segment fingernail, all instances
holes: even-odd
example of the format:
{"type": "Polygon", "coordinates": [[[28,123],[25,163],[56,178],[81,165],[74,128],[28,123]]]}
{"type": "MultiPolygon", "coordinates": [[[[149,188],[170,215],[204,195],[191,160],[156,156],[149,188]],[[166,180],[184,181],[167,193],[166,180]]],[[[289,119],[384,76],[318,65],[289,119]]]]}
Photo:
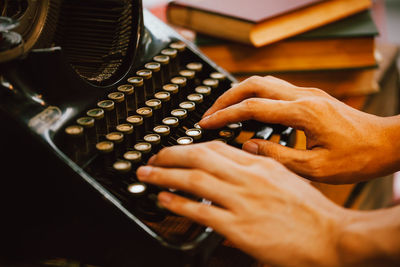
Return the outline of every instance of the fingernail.
{"type": "Polygon", "coordinates": [[[152,155],[148,161],[148,164],[151,164],[149,165],[153,164],[154,160],[155,162],[156,155],[153,155],[153,157],[152,155]]]}
{"type": "Polygon", "coordinates": [[[258,154],[258,144],[257,144],[253,142],[249,141],[244,143],[242,148],[244,148],[242,149],[253,154],[258,154]]]}
{"type": "Polygon", "coordinates": [[[172,199],[172,195],[170,194],[161,192],[158,196],[158,199],[161,205],[167,205],[172,199]]]}
{"type": "Polygon", "coordinates": [[[137,173],[138,178],[140,179],[148,177],[151,171],[152,171],[152,167],[150,166],[142,166],[138,168],[137,173]]]}

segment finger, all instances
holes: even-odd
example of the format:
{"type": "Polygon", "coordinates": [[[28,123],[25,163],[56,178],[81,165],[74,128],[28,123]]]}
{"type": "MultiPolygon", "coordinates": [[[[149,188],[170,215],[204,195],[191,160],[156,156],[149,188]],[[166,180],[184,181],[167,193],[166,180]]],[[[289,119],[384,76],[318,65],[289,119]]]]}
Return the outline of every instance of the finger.
{"type": "Polygon", "coordinates": [[[223,233],[234,217],[228,210],[203,203],[196,202],[174,194],[166,192],[161,192],[158,196],[158,200],[161,205],[174,213],[189,218],[194,221],[205,226],[209,226],[218,232],[223,233]]]}
{"type": "Polygon", "coordinates": [[[310,166],[313,166],[312,163],[315,159],[323,157],[322,151],[318,150],[303,150],[291,148],[272,142],[264,140],[258,139],[253,139],[243,144],[243,150],[247,151],[253,154],[262,155],[273,158],[279,162],[284,165],[289,169],[299,174],[310,178],[315,170],[310,166]]]}
{"type": "Polygon", "coordinates": [[[202,119],[198,124],[203,128],[219,128],[231,123],[248,120],[254,120],[269,123],[281,124],[295,128],[300,127],[305,124],[304,117],[301,113],[301,110],[296,102],[292,102],[275,100],[256,98],[250,98],[238,103],[217,111],[209,116],[202,119]]]}
{"type": "Polygon", "coordinates": [[[218,110],[222,109],[229,106],[240,102],[245,99],[250,98],[257,97],[273,99],[278,100],[293,100],[297,99],[296,95],[300,93],[299,88],[283,80],[270,76],[263,77],[257,76],[253,76],[240,83],[227,91],[217,99],[210,109],[204,113],[203,117],[209,116],[218,110]]]}
{"type": "Polygon", "coordinates": [[[229,159],[213,151],[204,143],[199,144],[183,146],[174,146],[162,149],[151,161],[152,166],[167,167],[174,167],[199,169],[216,176],[219,178],[232,183],[241,184],[241,178],[239,174],[241,171],[236,163],[229,159]]]}
{"type": "Polygon", "coordinates": [[[137,176],[140,181],[158,185],[167,188],[172,188],[194,194],[194,195],[208,199],[225,207],[231,207],[235,205],[236,199],[232,197],[235,193],[235,188],[230,184],[222,181],[202,171],[198,170],[188,169],[166,168],[147,166],[142,166],[137,171],[137,176]]]}
{"type": "Polygon", "coordinates": [[[206,142],[205,145],[215,152],[239,164],[244,166],[248,166],[252,163],[253,163],[256,157],[255,156],[235,147],[234,147],[223,142],[216,141],[212,141],[210,142],[206,142]]]}

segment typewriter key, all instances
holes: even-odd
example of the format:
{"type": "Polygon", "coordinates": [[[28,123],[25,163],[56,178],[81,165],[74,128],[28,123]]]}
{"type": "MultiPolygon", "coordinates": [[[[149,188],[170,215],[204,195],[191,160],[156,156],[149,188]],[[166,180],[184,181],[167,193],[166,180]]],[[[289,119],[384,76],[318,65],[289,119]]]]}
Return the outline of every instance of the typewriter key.
{"type": "Polygon", "coordinates": [[[111,100],[103,100],[97,103],[98,107],[103,109],[105,111],[105,115],[107,126],[107,131],[109,132],[113,130],[118,123],[117,122],[117,115],[114,102],[111,100]]]}
{"type": "Polygon", "coordinates": [[[120,181],[128,181],[132,180],[132,175],[133,177],[132,170],[132,165],[130,161],[124,160],[118,160],[114,162],[113,166],[113,170],[115,174],[115,178],[119,180],[120,181]]]}
{"type": "Polygon", "coordinates": [[[133,112],[137,109],[136,104],[137,102],[135,98],[134,87],[133,85],[129,84],[124,84],[126,85],[122,85],[118,86],[117,90],[120,92],[124,93],[126,100],[127,111],[128,113],[133,111],[133,112]]]}
{"type": "Polygon", "coordinates": [[[162,104],[161,105],[161,114],[162,118],[166,116],[167,116],[168,112],[171,108],[170,93],[166,91],[162,91],[155,93],[154,98],[160,100],[162,104]]]}
{"type": "Polygon", "coordinates": [[[130,193],[130,196],[135,197],[139,197],[143,196],[146,193],[147,189],[147,185],[143,183],[139,182],[136,182],[131,184],[127,187],[127,191],[130,193]]]}
{"type": "Polygon", "coordinates": [[[145,102],[146,106],[151,108],[153,113],[153,125],[160,123],[163,117],[162,114],[162,104],[161,100],[157,99],[150,99],[145,102]]]}
{"type": "Polygon", "coordinates": [[[180,101],[179,100],[179,96],[178,98],[179,92],[179,85],[175,84],[167,84],[163,86],[163,90],[170,93],[170,97],[171,107],[173,108],[177,107],[180,101]]]}
{"type": "Polygon", "coordinates": [[[178,72],[181,77],[185,77],[187,80],[187,93],[189,93],[193,91],[195,86],[195,78],[196,72],[192,70],[189,70],[185,69],[178,72]]]}
{"type": "Polygon", "coordinates": [[[161,54],[167,56],[169,56],[170,60],[169,69],[170,67],[170,75],[173,76],[177,74],[179,69],[179,64],[177,56],[178,51],[176,49],[170,48],[166,48],[162,50],[161,49],[161,54]]]}
{"type": "Polygon", "coordinates": [[[184,52],[186,49],[186,45],[185,43],[181,41],[176,41],[178,42],[174,42],[169,45],[170,48],[175,49],[179,52],[178,53],[184,52]]]}
{"type": "Polygon", "coordinates": [[[132,124],[134,128],[135,138],[137,140],[139,140],[143,135],[144,137],[145,131],[143,121],[143,117],[139,115],[131,115],[133,116],[129,116],[126,120],[128,123],[132,124]]]}
{"type": "Polygon", "coordinates": [[[116,157],[119,157],[125,150],[124,137],[123,133],[119,132],[111,132],[106,135],[106,139],[114,143],[114,148],[116,157]]]}
{"type": "Polygon", "coordinates": [[[94,149],[95,145],[97,142],[97,137],[95,125],[95,119],[91,117],[81,117],[76,120],[77,124],[83,127],[84,129],[85,140],[86,148],[86,152],[91,153],[94,149]]]}
{"type": "Polygon", "coordinates": [[[219,138],[223,139],[228,143],[232,142],[234,140],[235,136],[234,131],[232,130],[224,130],[226,129],[219,131],[220,132],[218,134],[219,138]]]}
{"type": "Polygon", "coordinates": [[[178,77],[174,77],[169,81],[173,84],[175,84],[179,86],[179,90],[178,95],[179,102],[184,101],[185,97],[187,94],[187,90],[186,83],[187,85],[187,80],[185,77],[177,76],[178,77]]]}
{"type": "Polygon", "coordinates": [[[188,145],[193,144],[193,138],[188,136],[184,136],[186,137],[181,137],[176,140],[178,141],[176,141],[178,145],[188,145]]]}
{"type": "Polygon", "coordinates": [[[157,134],[148,134],[143,137],[144,141],[150,143],[152,147],[152,153],[158,153],[161,148],[161,136],[157,134]]]}
{"type": "Polygon", "coordinates": [[[187,122],[191,124],[192,126],[201,119],[201,114],[198,114],[195,112],[196,108],[196,103],[192,101],[184,101],[179,104],[179,108],[187,110],[188,115],[187,122]]]}
{"type": "Polygon", "coordinates": [[[142,160],[142,156],[141,152],[134,150],[130,150],[126,152],[125,152],[123,156],[124,159],[129,161],[130,163],[131,161],[132,169],[136,170],[141,164],[142,160]]]}
{"type": "Polygon", "coordinates": [[[161,145],[163,146],[167,146],[168,144],[168,138],[170,134],[170,127],[166,125],[159,125],[155,127],[154,127],[153,131],[161,137],[161,145]]]}
{"type": "Polygon", "coordinates": [[[141,116],[143,117],[143,121],[145,133],[149,132],[152,130],[154,123],[153,115],[153,111],[152,108],[148,107],[144,107],[137,109],[136,113],[141,116]]]}
{"type": "Polygon", "coordinates": [[[136,75],[143,78],[144,84],[145,100],[149,99],[153,96],[155,92],[152,71],[148,69],[143,69],[136,72],[136,75]]]}
{"type": "Polygon", "coordinates": [[[217,89],[219,85],[219,81],[216,79],[215,79],[208,78],[202,81],[203,85],[211,87],[213,89],[217,89]]]}
{"type": "Polygon", "coordinates": [[[234,136],[237,137],[240,133],[242,128],[242,124],[241,122],[237,122],[235,123],[231,123],[227,125],[226,126],[226,127],[234,132],[234,136]]]}
{"type": "Polygon", "coordinates": [[[168,83],[169,77],[171,77],[170,71],[169,69],[170,57],[165,55],[159,55],[154,57],[153,56],[153,60],[161,64],[161,72],[162,84],[168,83]]]}
{"type": "Polygon", "coordinates": [[[78,125],[72,125],[65,128],[66,140],[65,144],[64,145],[66,153],[71,159],[72,160],[78,164],[82,164],[83,163],[83,159],[87,153],[86,140],[85,141],[84,129],[82,126],[78,125]]]}
{"type": "Polygon", "coordinates": [[[110,141],[101,141],[96,144],[96,148],[99,154],[98,158],[99,162],[99,168],[105,170],[106,170],[111,167],[116,158],[114,150],[114,143],[110,141]]]}
{"type": "Polygon", "coordinates": [[[142,77],[129,77],[127,81],[134,86],[134,91],[136,103],[136,107],[139,107],[144,106],[145,98],[145,94],[144,81],[142,77]]]}
{"type": "Polygon", "coordinates": [[[171,136],[175,134],[179,126],[179,119],[175,117],[167,117],[162,120],[162,122],[163,124],[168,126],[170,128],[170,132],[171,136]]]}
{"type": "Polygon", "coordinates": [[[134,149],[142,153],[142,159],[145,164],[148,160],[150,156],[152,149],[152,145],[150,143],[146,142],[139,142],[134,145],[134,149]]]}
{"type": "Polygon", "coordinates": [[[120,92],[113,92],[109,94],[108,93],[108,98],[113,101],[114,101],[117,115],[117,122],[119,123],[125,120],[127,116],[127,107],[124,93],[120,92]]]}
{"type": "Polygon", "coordinates": [[[192,138],[194,142],[196,142],[197,143],[202,141],[202,130],[200,129],[195,128],[191,128],[191,129],[186,130],[186,135],[192,138]]]}
{"type": "Polygon", "coordinates": [[[99,108],[95,108],[88,111],[87,111],[86,115],[95,119],[95,126],[97,135],[97,139],[99,140],[101,135],[102,136],[105,135],[107,132],[107,126],[105,118],[105,113],[103,109],[99,108]]]}
{"type": "Polygon", "coordinates": [[[158,62],[150,62],[145,64],[145,68],[152,71],[154,86],[154,90],[155,92],[160,90],[163,84],[161,70],[161,64],[158,62]]]}
{"type": "Polygon", "coordinates": [[[190,62],[192,63],[188,63],[186,66],[187,69],[195,71],[197,75],[198,74],[201,73],[203,69],[203,64],[199,62],[190,62]]]}
{"type": "Polygon", "coordinates": [[[124,137],[124,145],[125,149],[128,149],[133,147],[134,143],[136,143],[136,140],[134,131],[134,127],[132,124],[128,123],[123,123],[118,125],[117,125],[116,129],[117,131],[122,133],[124,137]]]}
{"type": "Polygon", "coordinates": [[[212,72],[210,75],[210,77],[211,79],[215,79],[221,82],[226,80],[226,75],[222,74],[224,73],[217,72],[212,72]]]}

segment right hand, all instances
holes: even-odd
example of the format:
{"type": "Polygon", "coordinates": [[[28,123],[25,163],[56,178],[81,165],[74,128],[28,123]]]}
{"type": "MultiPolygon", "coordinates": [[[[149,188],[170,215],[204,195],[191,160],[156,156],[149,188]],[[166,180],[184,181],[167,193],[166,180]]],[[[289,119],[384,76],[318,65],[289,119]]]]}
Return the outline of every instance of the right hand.
{"type": "Polygon", "coordinates": [[[399,169],[400,163],[399,154],[392,142],[400,143],[395,135],[399,128],[399,117],[383,118],[362,112],[350,107],[319,89],[298,87],[279,79],[270,76],[264,77],[254,76],[240,83],[224,93],[204,115],[199,125],[204,128],[218,128],[230,123],[252,119],[267,123],[283,124],[305,132],[307,144],[307,150],[300,150],[287,147],[265,140],[252,139],[243,145],[243,149],[249,152],[274,158],[296,173],[315,181],[337,184],[342,183],[353,183],[391,173],[399,169]]]}

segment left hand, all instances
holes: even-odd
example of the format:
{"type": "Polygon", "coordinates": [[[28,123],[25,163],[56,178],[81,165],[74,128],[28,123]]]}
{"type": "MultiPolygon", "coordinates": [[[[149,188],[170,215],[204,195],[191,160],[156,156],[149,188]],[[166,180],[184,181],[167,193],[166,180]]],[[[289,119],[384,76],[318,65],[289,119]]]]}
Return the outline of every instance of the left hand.
{"type": "Polygon", "coordinates": [[[335,238],[346,211],[331,202],[318,191],[299,177],[271,158],[253,155],[217,141],[185,146],[175,146],[163,149],[149,161],[149,165],[140,167],[136,173],[141,181],[188,192],[212,201],[215,205],[201,203],[167,192],[161,192],[158,197],[160,204],[175,213],[189,218],[201,224],[209,226],[228,239],[240,249],[264,263],[282,266],[308,266],[339,265],[335,247],[335,238]]]}

